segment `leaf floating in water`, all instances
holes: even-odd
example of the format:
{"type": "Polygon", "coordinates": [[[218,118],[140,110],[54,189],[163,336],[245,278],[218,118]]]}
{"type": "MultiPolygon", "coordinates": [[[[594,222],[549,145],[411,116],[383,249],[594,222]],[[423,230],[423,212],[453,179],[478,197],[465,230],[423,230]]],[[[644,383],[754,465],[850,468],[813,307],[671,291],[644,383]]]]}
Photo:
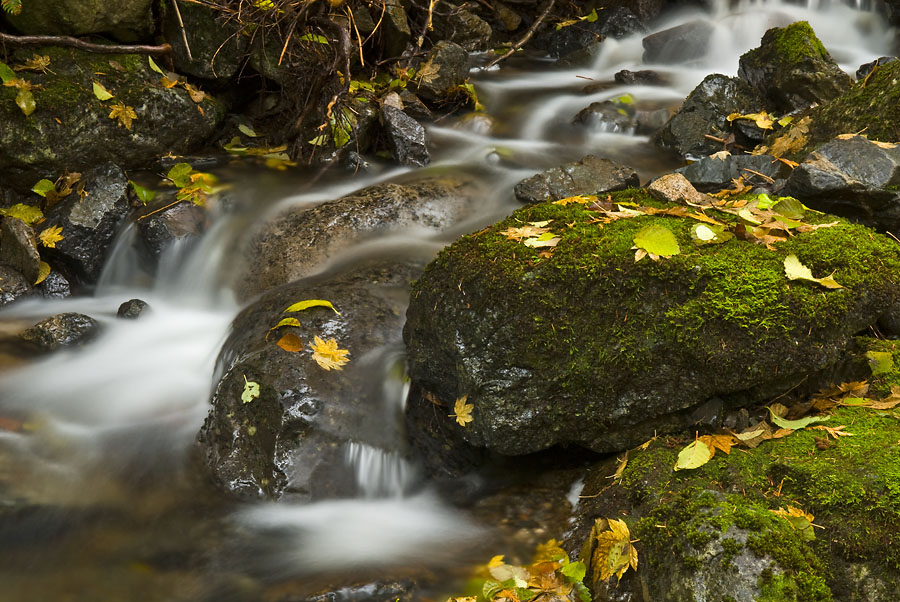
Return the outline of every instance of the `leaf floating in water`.
{"type": "Polygon", "coordinates": [[[342,370],[343,366],[348,363],[348,359],[349,351],[345,349],[338,349],[338,344],[335,338],[324,341],[319,336],[315,336],[314,341],[310,346],[313,351],[313,358],[318,364],[321,367],[327,371],[332,370],[342,370]]]}
{"type": "Polygon", "coordinates": [[[333,310],[336,314],[341,315],[330,301],[317,299],[311,299],[294,303],[284,310],[284,312],[298,312],[314,307],[327,307],[333,310]]]}
{"type": "Polygon", "coordinates": [[[252,381],[248,381],[245,375],[243,375],[245,386],[241,396],[241,401],[245,404],[251,403],[256,398],[260,397],[260,392],[259,383],[252,381]]]}
{"type": "Polygon", "coordinates": [[[475,405],[467,403],[467,395],[465,395],[456,400],[454,407],[454,413],[449,416],[453,417],[460,426],[464,427],[470,422],[474,420],[472,413],[475,405]]]}
{"type": "Polygon", "coordinates": [[[800,262],[796,255],[790,254],[784,260],[784,265],[786,276],[792,280],[804,280],[814,282],[826,288],[833,289],[845,288],[835,281],[832,275],[821,278],[817,278],[813,277],[811,270],[800,262]]]}

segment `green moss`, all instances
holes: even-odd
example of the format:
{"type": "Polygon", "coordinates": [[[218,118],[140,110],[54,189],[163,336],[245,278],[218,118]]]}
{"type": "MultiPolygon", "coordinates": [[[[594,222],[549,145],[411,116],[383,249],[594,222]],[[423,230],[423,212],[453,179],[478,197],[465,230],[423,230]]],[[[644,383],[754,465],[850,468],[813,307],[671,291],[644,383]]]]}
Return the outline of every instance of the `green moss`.
{"type": "Polygon", "coordinates": [[[808,58],[819,59],[824,59],[830,56],[807,21],[798,21],[785,28],[776,28],[773,35],[775,47],[780,56],[784,61],[794,63],[808,58]]]}

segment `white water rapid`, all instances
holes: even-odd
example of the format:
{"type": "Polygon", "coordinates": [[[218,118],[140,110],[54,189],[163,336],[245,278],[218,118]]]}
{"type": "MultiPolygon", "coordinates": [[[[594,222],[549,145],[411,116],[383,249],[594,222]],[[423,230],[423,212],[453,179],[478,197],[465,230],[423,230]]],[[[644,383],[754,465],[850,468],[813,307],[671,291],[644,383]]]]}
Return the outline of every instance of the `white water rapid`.
{"type": "MultiPolygon", "coordinates": [[[[91,345],[39,359],[0,365],[0,416],[24,421],[23,429],[0,431],[0,499],[17,500],[25,510],[0,521],[0,601],[205,601],[262,599],[263,587],[253,580],[311,578],[332,573],[392,567],[452,564],[456,544],[471,543],[483,531],[428,490],[415,466],[395,452],[357,443],[347,445],[344,456],[363,494],[358,498],[308,504],[262,503],[233,508],[185,476],[197,470],[190,452],[208,410],[215,358],[238,308],[227,285],[235,269],[232,250],[249,223],[289,204],[311,205],[408,173],[409,169],[375,167],[357,177],[341,176],[304,189],[298,176],[272,176],[243,182],[233,177],[235,202],[217,212],[213,226],[197,245],[169,248],[156,277],[141,272],[132,248],[133,230],[123,230],[94,296],[16,303],[0,311],[0,333],[61,312],[82,312],[100,320],[104,331],[91,345]],[[134,321],[115,318],[116,307],[132,297],[147,300],[151,311],[134,321]],[[234,547],[231,561],[205,548],[225,531],[234,547]],[[251,560],[241,541],[262,551],[251,560]]],[[[472,71],[472,80],[491,121],[456,117],[428,127],[434,161],[423,173],[463,172],[480,180],[486,191],[476,216],[437,236],[406,231],[349,252],[342,260],[356,261],[384,244],[430,255],[459,235],[487,225],[517,208],[511,191],[516,182],[541,170],[596,153],[637,169],[643,181],[677,165],[650,145],[646,137],[573,126],[572,117],[589,104],[630,94],[639,105],[674,107],[709,73],[736,74],[740,54],[758,45],[766,28],[806,19],[847,73],[891,51],[892,33],[877,13],[833,1],[816,0],[809,6],[769,1],[718,1],[712,11],[686,10],[655,24],[655,32],[697,18],[713,24],[715,33],[708,56],[689,65],[644,65],[641,36],[603,42],[603,50],[589,68],[563,68],[548,60],[515,58],[490,71],[472,71]],[[671,81],[667,86],[616,86],[585,94],[587,84],[609,81],[620,70],[654,69],[671,81]]],[[[383,406],[398,416],[407,390],[401,379],[386,373],[383,406]]]]}

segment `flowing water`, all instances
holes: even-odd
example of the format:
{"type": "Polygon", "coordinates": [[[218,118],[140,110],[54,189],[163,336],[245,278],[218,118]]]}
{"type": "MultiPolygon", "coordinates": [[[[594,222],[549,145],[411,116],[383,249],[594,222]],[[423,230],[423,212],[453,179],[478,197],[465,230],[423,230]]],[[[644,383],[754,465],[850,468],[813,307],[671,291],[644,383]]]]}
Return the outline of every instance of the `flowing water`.
{"type": "MultiPolygon", "coordinates": [[[[406,177],[408,170],[375,165],[353,179],[341,175],[306,188],[304,174],[246,177],[222,172],[235,186],[228,204],[214,212],[215,224],[198,244],[179,244],[167,251],[155,276],[142,272],[133,251],[134,229],[125,227],[93,297],[20,302],[0,312],[0,334],[63,311],[81,311],[103,322],[103,335],[89,346],[38,360],[0,360],[0,417],[23,423],[23,427],[0,431],[0,598],[11,602],[278,600],[281,583],[314,585],[332,575],[426,566],[446,568],[458,564],[455,545],[484,539],[482,528],[437,498],[413,465],[395,451],[352,442],[345,448],[345,460],[362,493],[359,498],[306,504],[264,503],[235,506],[198,483],[190,451],[207,411],[216,355],[238,308],[229,287],[235,272],[231,251],[249,224],[289,204],[312,206],[376,182],[406,177]],[[135,296],[149,302],[152,311],[133,321],[115,319],[117,305],[135,296]]],[[[641,36],[606,41],[593,66],[567,69],[544,59],[514,57],[501,68],[471,74],[481,100],[493,119],[449,118],[429,128],[434,163],[422,172],[463,172],[480,180],[484,191],[477,216],[437,236],[402,231],[376,243],[430,255],[462,233],[477,229],[510,213],[517,205],[511,193],[515,182],[540,170],[594,153],[636,168],[644,181],[677,165],[674,159],[652,148],[646,137],[571,124],[572,116],[591,103],[630,94],[639,105],[675,107],[709,72],[736,74],[739,54],[755,46],[767,28],[807,19],[841,66],[852,75],[859,65],[889,53],[893,34],[869,8],[822,2],[803,5],[743,1],[718,4],[711,12],[686,11],[657,24],[656,30],[698,18],[710,21],[716,30],[708,57],[688,65],[643,65],[641,36]],[[587,84],[611,81],[616,71],[653,68],[667,77],[669,86],[615,86],[586,94],[587,84]]],[[[381,409],[398,417],[406,392],[404,380],[390,370],[397,349],[385,349],[381,409]]],[[[374,250],[370,246],[349,252],[347,262],[374,250]]],[[[483,554],[499,553],[494,546],[482,545],[483,554]]]]}

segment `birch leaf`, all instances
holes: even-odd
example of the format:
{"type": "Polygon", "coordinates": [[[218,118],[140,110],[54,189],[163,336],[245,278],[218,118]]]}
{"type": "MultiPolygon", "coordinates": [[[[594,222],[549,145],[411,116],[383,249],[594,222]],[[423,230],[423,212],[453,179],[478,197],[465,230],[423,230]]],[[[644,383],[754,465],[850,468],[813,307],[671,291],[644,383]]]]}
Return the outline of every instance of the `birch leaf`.
{"type": "Polygon", "coordinates": [[[672,231],[664,226],[658,225],[650,225],[641,229],[634,237],[634,243],[637,248],[645,250],[649,254],[665,257],[669,257],[680,253],[680,249],[672,231]]]}
{"type": "Polygon", "coordinates": [[[711,244],[720,244],[732,239],[734,235],[725,229],[725,227],[702,223],[697,223],[692,226],[691,231],[691,236],[694,243],[698,245],[711,244]]]}
{"type": "Polygon", "coordinates": [[[805,280],[817,283],[826,288],[832,289],[845,288],[835,281],[831,275],[821,278],[817,278],[813,277],[811,270],[800,262],[796,255],[790,254],[784,260],[784,265],[786,276],[792,280],[805,280]]]}
{"type": "Polygon", "coordinates": [[[597,543],[591,563],[595,570],[599,569],[600,580],[606,580],[615,574],[620,580],[626,570],[630,567],[636,570],[638,561],[637,554],[630,541],[630,532],[624,521],[613,519],[597,519],[594,527],[596,542],[597,543]]]}
{"type": "Polygon", "coordinates": [[[16,218],[22,220],[28,225],[32,225],[44,219],[44,216],[40,208],[19,203],[5,209],[0,209],[0,215],[16,218]]]}
{"type": "Polygon", "coordinates": [[[46,197],[48,192],[55,191],[56,188],[54,183],[48,179],[41,179],[32,187],[32,191],[41,196],[46,197]]]}
{"type": "Polygon", "coordinates": [[[815,539],[812,522],[815,519],[813,515],[795,507],[789,506],[787,510],[780,508],[777,510],[769,510],[774,514],[783,518],[788,521],[792,528],[798,532],[802,539],[807,541],[811,541],[815,539]]]}
{"type": "Polygon", "coordinates": [[[713,451],[701,439],[696,439],[679,453],[677,461],[674,470],[695,469],[707,463],[713,456],[713,451]]]}

